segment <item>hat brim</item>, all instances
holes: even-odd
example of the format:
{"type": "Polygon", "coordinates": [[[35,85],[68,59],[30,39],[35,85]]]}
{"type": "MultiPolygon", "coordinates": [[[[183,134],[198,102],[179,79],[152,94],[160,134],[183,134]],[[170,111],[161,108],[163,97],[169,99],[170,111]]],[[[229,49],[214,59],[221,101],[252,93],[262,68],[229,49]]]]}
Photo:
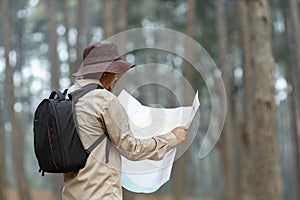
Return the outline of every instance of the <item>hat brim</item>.
{"type": "Polygon", "coordinates": [[[113,73],[117,74],[122,73],[135,66],[135,64],[126,62],[126,61],[120,59],[118,60],[98,63],[85,65],[80,68],[77,72],[72,75],[75,77],[79,77],[88,74],[101,73],[106,72],[113,73]]]}

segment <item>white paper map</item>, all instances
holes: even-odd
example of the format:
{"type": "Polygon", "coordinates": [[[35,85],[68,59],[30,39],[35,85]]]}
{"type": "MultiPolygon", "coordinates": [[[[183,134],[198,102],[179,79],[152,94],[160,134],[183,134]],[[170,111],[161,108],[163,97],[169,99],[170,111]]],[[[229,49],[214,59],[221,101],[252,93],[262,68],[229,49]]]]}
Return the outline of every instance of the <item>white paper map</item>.
{"type": "MultiPolygon", "coordinates": [[[[196,94],[192,106],[173,108],[154,108],[145,106],[140,103],[126,91],[123,89],[118,98],[125,109],[129,117],[129,122],[133,135],[138,138],[149,138],[167,133],[179,126],[184,126],[189,127],[200,105],[198,97],[198,91],[196,94]]],[[[148,160],[148,159],[140,161],[131,161],[122,156],[122,174],[121,183],[123,187],[130,191],[138,193],[151,193],[157,190],[166,182],[170,179],[173,162],[175,157],[176,149],[173,149],[167,153],[163,159],[159,161],[148,160]]]]}

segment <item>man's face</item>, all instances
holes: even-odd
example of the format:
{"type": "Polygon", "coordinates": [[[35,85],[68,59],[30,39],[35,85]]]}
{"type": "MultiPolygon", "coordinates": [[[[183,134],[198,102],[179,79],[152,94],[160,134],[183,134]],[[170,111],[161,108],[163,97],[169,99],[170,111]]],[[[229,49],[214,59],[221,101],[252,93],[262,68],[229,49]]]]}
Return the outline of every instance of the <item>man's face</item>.
{"type": "Polygon", "coordinates": [[[102,76],[100,80],[100,81],[107,90],[111,91],[114,85],[117,80],[118,79],[117,74],[113,73],[105,72],[102,76]]]}
{"type": "Polygon", "coordinates": [[[109,88],[109,91],[112,91],[113,87],[114,87],[116,82],[117,82],[118,77],[117,74],[113,74],[112,78],[112,82],[109,88]]]}

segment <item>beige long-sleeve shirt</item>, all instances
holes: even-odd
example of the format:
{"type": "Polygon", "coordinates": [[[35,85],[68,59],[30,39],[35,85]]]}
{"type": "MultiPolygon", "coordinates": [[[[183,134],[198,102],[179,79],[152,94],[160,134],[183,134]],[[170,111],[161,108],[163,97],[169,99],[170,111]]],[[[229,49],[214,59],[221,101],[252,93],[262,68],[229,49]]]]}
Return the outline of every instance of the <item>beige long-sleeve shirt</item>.
{"type": "MultiPolygon", "coordinates": [[[[79,99],[75,106],[80,138],[85,148],[87,148],[107,130],[109,136],[112,144],[109,153],[109,162],[105,164],[105,150],[106,144],[109,140],[105,139],[92,151],[87,160],[85,167],[77,172],[68,173],[64,174],[64,187],[62,193],[62,200],[118,200],[122,199],[121,178],[121,159],[120,154],[131,160],[151,159],[156,160],[162,159],[166,153],[177,145],[176,137],[171,133],[147,139],[138,139],[133,136],[130,130],[127,114],[115,95],[104,89],[97,89],[88,93],[79,99]]],[[[69,92],[79,89],[85,85],[92,83],[100,84],[98,80],[87,80],[77,80],[75,84],[69,88],[69,92]]]]}

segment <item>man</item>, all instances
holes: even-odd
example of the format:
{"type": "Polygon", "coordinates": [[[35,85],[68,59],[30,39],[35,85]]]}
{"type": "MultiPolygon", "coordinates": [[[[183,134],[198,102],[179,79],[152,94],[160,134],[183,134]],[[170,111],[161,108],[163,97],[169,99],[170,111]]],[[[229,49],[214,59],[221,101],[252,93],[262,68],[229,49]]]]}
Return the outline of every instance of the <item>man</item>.
{"type": "Polygon", "coordinates": [[[105,89],[96,89],[88,93],[79,99],[75,106],[80,138],[85,148],[87,148],[101,135],[106,132],[108,137],[103,141],[92,151],[87,160],[85,167],[77,172],[64,174],[64,186],[62,194],[63,200],[118,200],[122,199],[121,178],[121,163],[120,154],[131,160],[151,159],[156,160],[162,159],[166,153],[177,145],[183,143],[186,137],[187,129],[183,127],[178,127],[167,134],[147,139],[138,139],[133,136],[130,129],[127,115],[124,109],[115,95],[109,92],[117,79],[117,74],[122,73],[134,66],[134,64],[128,63],[120,59],[117,47],[115,44],[109,41],[102,41],[89,44],[83,54],[83,65],[74,75],[77,79],[74,84],[69,89],[70,93],[90,83],[96,83],[101,85],[105,89]],[[111,144],[108,152],[106,147],[111,144]]]}

